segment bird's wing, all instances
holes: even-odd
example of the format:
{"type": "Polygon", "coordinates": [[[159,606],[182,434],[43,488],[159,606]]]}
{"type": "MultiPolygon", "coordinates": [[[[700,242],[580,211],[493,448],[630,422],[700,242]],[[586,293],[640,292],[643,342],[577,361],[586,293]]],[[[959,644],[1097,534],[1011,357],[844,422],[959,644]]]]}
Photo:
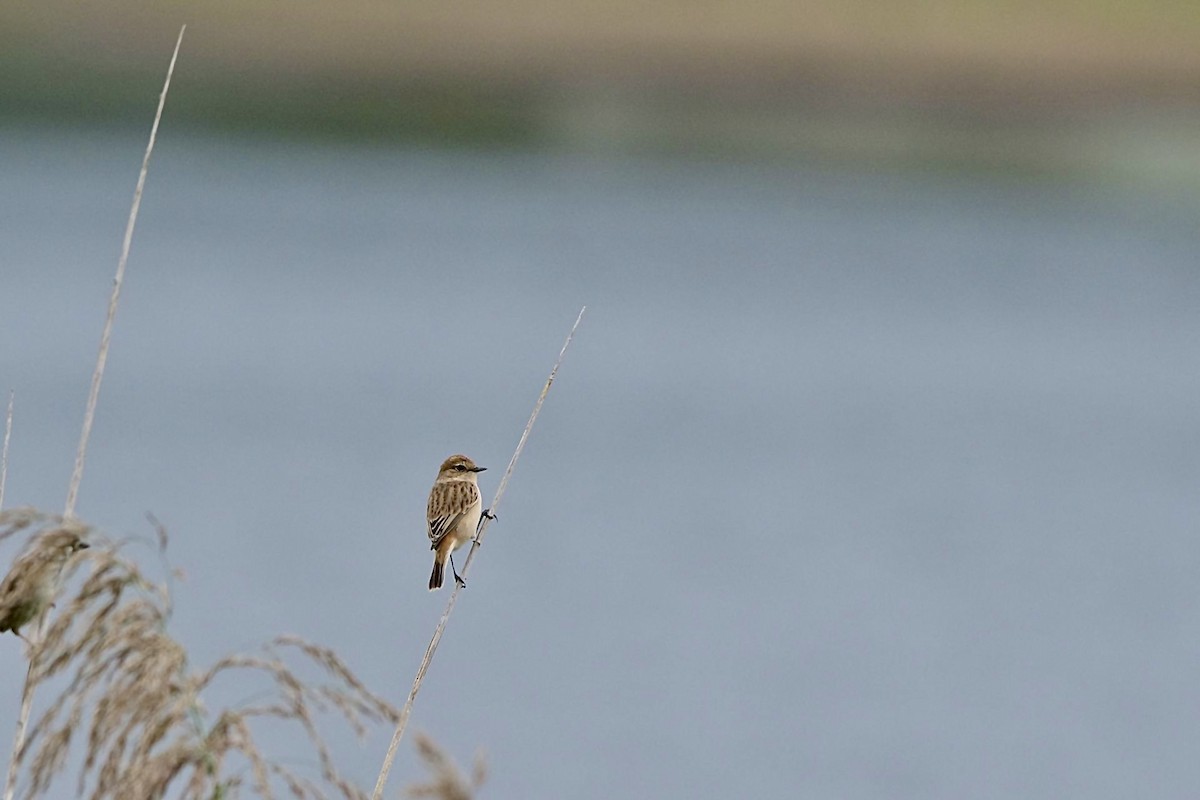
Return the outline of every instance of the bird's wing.
{"type": "Polygon", "coordinates": [[[456,481],[456,482],[435,486],[430,496],[427,512],[428,535],[434,547],[454,528],[471,507],[480,501],[478,490],[473,483],[456,481]]]}
{"type": "Polygon", "coordinates": [[[434,548],[444,538],[446,534],[456,526],[459,520],[463,515],[463,511],[456,514],[447,514],[434,518],[428,519],[428,534],[434,548]]]}

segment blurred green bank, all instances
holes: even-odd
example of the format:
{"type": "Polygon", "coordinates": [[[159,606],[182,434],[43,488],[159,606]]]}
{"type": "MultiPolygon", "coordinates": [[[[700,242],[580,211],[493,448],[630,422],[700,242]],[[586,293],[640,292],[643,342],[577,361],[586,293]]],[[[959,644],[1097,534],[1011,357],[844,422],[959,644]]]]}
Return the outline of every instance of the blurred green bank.
{"type": "Polygon", "coordinates": [[[324,3],[272,0],[81,4],[51,0],[0,8],[0,124],[40,122],[77,126],[145,123],[179,25],[189,26],[170,103],[170,124],[275,137],[325,137],[447,146],[553,148],[865,162],[925,168],[963,168],[1045,174],[1087,173],[1173,182],[1200,180],[1200,4],[1192,2],[905,0],[894,2],[639,2],[620,0],[383,3],[364,0],[324,3]]]}

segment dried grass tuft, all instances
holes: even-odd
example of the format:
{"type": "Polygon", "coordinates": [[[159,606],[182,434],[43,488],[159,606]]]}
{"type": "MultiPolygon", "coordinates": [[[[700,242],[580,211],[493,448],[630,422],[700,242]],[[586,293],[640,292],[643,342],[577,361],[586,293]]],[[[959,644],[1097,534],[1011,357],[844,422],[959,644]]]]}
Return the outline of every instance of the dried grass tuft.
{"type": "MultiPolygon", "coordinates": [[[[227,656],[205,670],[190,670],[186,650],[166,631],[172,604],[167,586],[151,580],[121,554],[119,544],[99,544],[62,565],[62,585],[78,586],[59,602],[44,636],[30,645],[30,682],[35,686],[57,678],[67,685],[33,725],[14,762],[25,778],[24,798],[44,795],[63,772],[73,745],[82,749],[83,759],[75,794],[95,800],[174,797],[205,799],[239,797],[242,791],[268,799],[283,793],[302,800],[336,797],[359,800],[368,794],[341,774],[319,728],[329,716],[341,718],[361,737],[376,723],[397,723],[399,711],[365,687],[333,651],[292,636],[277,638],[256,654],[227,656]],[[253,727],[258,718],[301,728],[315,753],[320,777],[303,776],[273,760],[260,746],[253,727]],[[247,671],[266,677],[274,688],[263,701],[207,715],[202,697],[219,677],[247,671]],[[319,681],[305,681],[300,672],[319,674],[319,681]]],[[[24,562],[49,547],[88,533],[83,525],[23,509],[0,514],[0,539],[31,528],[37,530],[30,546],[9,574],[29,572],[24,562]]],[[[165,532],[159,527],[160,546],[165,546],[165,532]]]]}
{"type": "Polygon", "coordinates": [[[414,738],[416,748],[421,759],[433,775],[430,783],[413,785],[407,789],[408,796],[415,798],[435,798],[439,800],[471,800],[486,778],[486,764],[482,754],[477,754],[469,780],[463,774],[444,751],[429,736],[419,733],[414,738]]]}
{"type": "MultiPolygon", "coordinates": [[[[57,519],[37,533],[0,583],[0,632],[11,631],[23,638],[20,628],[38,618],[50,603],[56,591],[60,574],[70,557],[87,546],[83,538],[86,528],[76,522],[57,519]]],[[[0,512],[0,527],[7,517],[13,520],[0,536],[5,539],[12,532],[25,529],[36,522],[36,515],[25,508],[12,512],[0,512]]]]}

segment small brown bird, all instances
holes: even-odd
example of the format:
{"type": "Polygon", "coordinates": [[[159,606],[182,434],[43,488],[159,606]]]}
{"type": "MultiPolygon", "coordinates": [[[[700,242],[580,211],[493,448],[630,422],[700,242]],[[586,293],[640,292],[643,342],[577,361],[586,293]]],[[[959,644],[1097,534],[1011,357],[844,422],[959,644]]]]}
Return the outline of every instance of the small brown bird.
{"type": "Polygon", "coordinates": [[[483,512],[480,492],[476,475],[487,468],[477,466],[469,457],[460,454],[449,457],[442,464],[429,496],[427,511],[428,534],[435,557],[429,587],[432,592],[443,585],[445,563],[448,559],[457,584],[466,586],[453,565],[452,552],[474,537],[483,512]]]}
{"type": "Polygon", "coordinates": [[[29,551],[18,559],[0,584],[0,632],[11,631],[22,639],[20,628],[39,617],[53,598],[59,575],[68,558],[89,545],[80,538],[79,531],[64,527],[49,532],[36,539],[29,551]]]}

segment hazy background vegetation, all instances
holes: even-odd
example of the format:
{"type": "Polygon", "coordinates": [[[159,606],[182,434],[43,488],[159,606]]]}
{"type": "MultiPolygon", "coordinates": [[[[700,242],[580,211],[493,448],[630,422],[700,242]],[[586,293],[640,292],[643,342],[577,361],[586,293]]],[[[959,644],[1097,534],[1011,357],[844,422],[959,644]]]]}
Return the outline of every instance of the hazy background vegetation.
{"type": "Polygon", "coordinates": [[[1092,171],[1175,179],[1200,173],[1194,135],[1200,96],[1200,8],[1186,0],[1076,1],[899,0],[895,2],[634,2],[627,0],[444,2],[171,2],[119,2],[85,5],[62,2],[10,4],[0,13],[0,87],[4,119],[38,118],[87,125],[140,118],[180,21],[192,26],[172,108],[174,123],[279,136],[350,138],[403,142],[741,154],[1044,171],[1092,171]]]}

